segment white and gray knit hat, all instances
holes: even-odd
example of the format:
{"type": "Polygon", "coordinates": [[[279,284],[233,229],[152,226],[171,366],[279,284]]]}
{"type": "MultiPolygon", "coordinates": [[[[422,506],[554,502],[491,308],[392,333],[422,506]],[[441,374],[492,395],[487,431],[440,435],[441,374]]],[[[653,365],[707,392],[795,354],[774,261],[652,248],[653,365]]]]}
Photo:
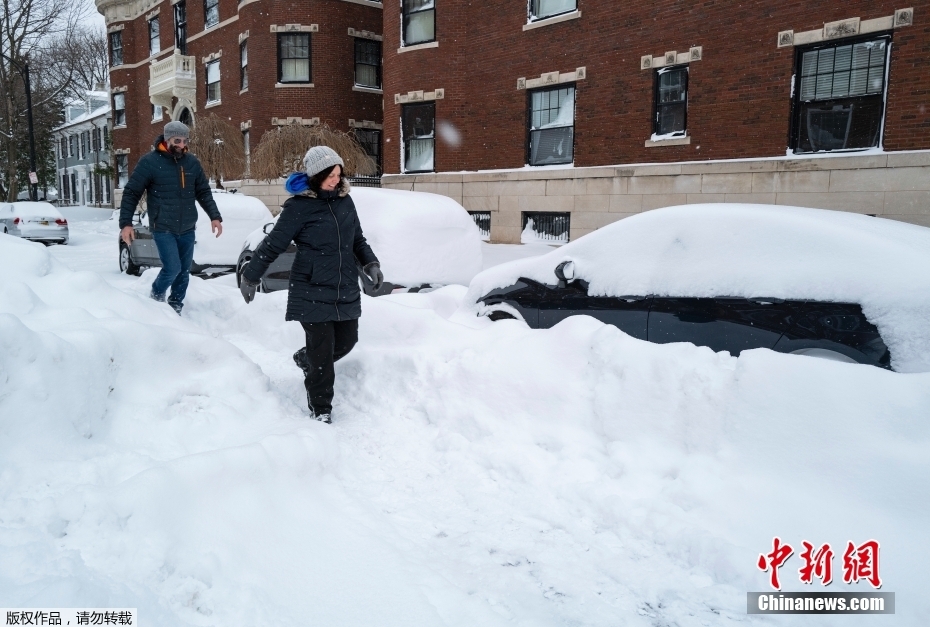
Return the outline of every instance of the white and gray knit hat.
{"type": "Polygon", "coordinates": [[[333,149],[326,146],[314,146],[309,149],[304,156],[303,163],[305,167],[306,175],[311,178],[317,174],[330,167],[337,165],[344,169],[344,163],[340,156],[333,149]]]}

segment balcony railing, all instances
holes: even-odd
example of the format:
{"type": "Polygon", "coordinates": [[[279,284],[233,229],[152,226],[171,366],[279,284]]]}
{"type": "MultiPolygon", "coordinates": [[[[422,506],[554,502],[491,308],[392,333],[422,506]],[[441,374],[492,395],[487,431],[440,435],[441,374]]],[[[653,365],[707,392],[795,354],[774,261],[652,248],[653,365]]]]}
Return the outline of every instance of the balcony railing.
{"type": "Polygon", "coordinates": [[[150,69],[149,96],[154,104],[161,104],[170,108],[172,97],[186,98],[193,103],[196,90],[196,60],[194,56],[187,56],[176,53],[151,64],[150,69]]]}

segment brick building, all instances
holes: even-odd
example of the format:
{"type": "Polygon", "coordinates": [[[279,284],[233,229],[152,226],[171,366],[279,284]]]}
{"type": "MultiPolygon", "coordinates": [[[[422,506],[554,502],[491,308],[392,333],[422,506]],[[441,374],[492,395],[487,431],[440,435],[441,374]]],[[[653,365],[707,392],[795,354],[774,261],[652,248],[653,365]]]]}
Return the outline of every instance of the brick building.
{"type": "Polygon", "coordinates": [[[756,2],[660,2],[636,4],[588,0],[407,0],[384,9],[384,186],[444,193],[489,216],[494,241],[518,242],[527,218],[537,212],[564,214],[573,238],[620,218],[654,207],[695,202],[737,201],[789,204],[850,210],[930,225],[930,54],[930,4],[903,7],[884,0],[756,2]]]}
{"type": "Polygon", "coordinates": [[[344,131],[356,126],[360,137],[374,155],[379,152],[382,114],[381,59],[382,3],[365,0],[319,0],[295,2],[271,0],[95,0],[98,11],[106,18],[111,60],[110,80],[113,115],[112,141],[117,163],[119,188],[140,157],[148,151],[168,120],[179,120],[196,125],[197,116],[215,113],[241,128],[248,149],[258,144],[262,134],[278,125],[293,123],[309,125],[324,123],[344,131]]]}

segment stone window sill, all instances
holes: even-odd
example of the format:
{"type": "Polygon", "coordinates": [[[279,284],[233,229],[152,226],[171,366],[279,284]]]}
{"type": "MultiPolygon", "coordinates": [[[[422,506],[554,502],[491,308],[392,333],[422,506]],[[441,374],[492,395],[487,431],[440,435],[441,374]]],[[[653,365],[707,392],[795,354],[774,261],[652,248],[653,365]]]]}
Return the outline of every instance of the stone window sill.
{"type": "Polygon", "coordinates": [[[398,54],[408,52],[425,49],[434,48],[438,48],[439,44],[438,40],[433,42],[404,46],[397,49],[398,54]]]}
{"type": "Polygon", "coordinates": [[[371,93],[376,94],[383,95],[383,90],[379,88],[375,88],[356,85],[354,85],[352,89],[353,91],[365,93],[371,93]]]}
{"type": "Polygon", "coordinates": [[[525,24],[522,28],[526,31],[572,20],[577,19],[581,17],[581,10],[576,10],[569,13],[564,14],[542,19],[525,24]]]}
{"type": "Polygon", "coordinates": [[[645,147],[655,147],[668,146],[689,145],[691,142],[691,136],[683,136],[685,137],[672,138],[658,141],[650,140],[645,140],[645,147]]]}
{"type": "Polygon", "coordinates": [[[249,91],[247,87],[238,92],[239,94],[240,95],[241,95],[248,92],[249,91]]]}
{"type": "Polygon", "coordinates": [[[315,84],[311,83],[276,83],[274,88],[313,88],[315,84]]]}
{"type": "Polygon", "coordinates": [[[218,106],[222,104],[222,100],[216,100],[218,101],[213,101],[205,103],[205,109],[214,107],[218,106]]]}

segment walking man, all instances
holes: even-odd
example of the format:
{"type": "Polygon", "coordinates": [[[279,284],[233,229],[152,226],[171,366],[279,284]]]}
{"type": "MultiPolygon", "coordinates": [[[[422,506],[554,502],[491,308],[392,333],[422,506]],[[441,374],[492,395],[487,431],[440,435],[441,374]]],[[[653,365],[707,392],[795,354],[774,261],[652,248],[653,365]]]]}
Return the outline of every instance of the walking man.
{"type": "Polygon", "coordinates": [[[169,286],[168,304],[180,315],[189,281],[189,273],[193,258],[197,212],[195,200],[199,202],[211,220],[211,230],[219,237],[222,232],[222,219],[212,195],[207,178],[197,158],[188,152],[189,128],[181,122],[172,121],[164,126],[164,133],[155,140],[153,150],[141,158],[124,189],[120,209],[119,223],[122,239],[129,247],[134,237],[132,217],[143,194],[147,192],[147,211],[150,229],[163,267],[152,285],[151,298],[164,303],[169,286]]]}

